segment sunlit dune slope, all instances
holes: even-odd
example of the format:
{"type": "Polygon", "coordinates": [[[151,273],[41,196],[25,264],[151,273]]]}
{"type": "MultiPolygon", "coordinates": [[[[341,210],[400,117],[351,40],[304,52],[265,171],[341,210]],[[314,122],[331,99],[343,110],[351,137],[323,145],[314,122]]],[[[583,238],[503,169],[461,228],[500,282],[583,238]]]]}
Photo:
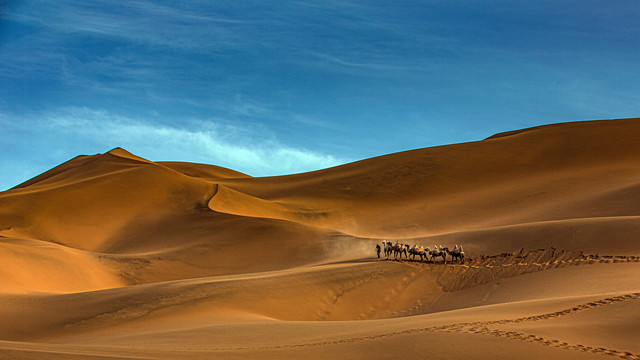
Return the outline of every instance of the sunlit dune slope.
{"type": "Polygon", "coordinates": [[[2,288],[2,293],[20,294],[25,293],[67,293],[125,286],[129,283],[119,276],[101,261],[100,257],[93,253],[74,249],[53,243],[34,240],[3,238],[0,245],[0,257],[4,263],[0,270],[0,276],[2,288]]]}
{"type": "MultiPolygon", "coordinates": [[[[491,251],[523,245],[534,247],[549,226],[562,232],[564,239],[555,239],[540,245],[563,244],[571,239],[571,248],[582,249],[581,242],[596,250],[594,234],[609,233],[608,247],[640,252],[638,245],[628,246],[625,239],[639,226],[640,202],[640,122],[637,118],[620,120],[567,123],[551,125],[496,135],[482,141],[421,149],[382,156],[316,172],[280,177],[248,179],[224,179],[221,183],[236,191],[259,199],[277,202],[279,206],[270,212],[271,216],[330,228],[358,236],[396,238],[415,238],[430,245],[446,238],[460,238],[470,245],[478,244],[491,251]],[[501,235],[505,226],[510,237],[519,237],[517,242],[509,242],[501,235]],[[495,245],[490,239],[494,233],[497,238],[495,245]],[[486,231],[476,237],[475,231],[486,231]],[[590,230],[581,233],[584,226],[590,230]]],[[[253,209],[244,202],[223,201],[214,203],[215,210],[248,216],[265,216],[260,207],[253,209]]]]}

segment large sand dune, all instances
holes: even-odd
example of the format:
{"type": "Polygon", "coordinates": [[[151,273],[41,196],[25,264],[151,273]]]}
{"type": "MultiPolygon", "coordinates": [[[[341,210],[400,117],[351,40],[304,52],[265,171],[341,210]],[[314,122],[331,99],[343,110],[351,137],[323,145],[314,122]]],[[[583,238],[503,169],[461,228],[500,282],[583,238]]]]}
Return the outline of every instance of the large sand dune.
{"type": "Polygon", "coordinates": [[[152,162],[118,148],[103,154],[76,157],[0,195],[0,358],[36,359],[121,358],[183,359],[302,358],[382,359],[399,357],[466,358],[640,358],[640,118],[556,124],[495,135],[482,141],[421,149],[378,157],[314,172],[276,177],[257,178],[213,165],[173,162],[152,162]],[[373,246],[383,240],[423,245],[464,246],[467,262],[449,264],[377,259],[373,246]]]}

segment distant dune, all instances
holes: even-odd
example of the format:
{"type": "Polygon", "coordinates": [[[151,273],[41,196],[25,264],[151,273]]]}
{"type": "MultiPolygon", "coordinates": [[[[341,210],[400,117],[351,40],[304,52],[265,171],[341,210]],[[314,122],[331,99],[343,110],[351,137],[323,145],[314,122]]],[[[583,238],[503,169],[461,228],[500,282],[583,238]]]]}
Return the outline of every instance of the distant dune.
{"type": "Polygon", "coordinates": [[[377,157],[318,171],[293,175],[258,178],[213,165],[176,162],[151,162],[118,147],[104,154],[77,157],[0,194],[0,318],[0,358],[34,359],[119,358],[186,359],[303,358],[384,359],[393,357],[473,359],[608,358],[640,359],[640,118],[555,124],[497,134],[481,141],[420,149],[377,157]],[[384,240],[428,247],[464,247],[465,262],[447,263],[377,258],[374,247],[384,240]]]}

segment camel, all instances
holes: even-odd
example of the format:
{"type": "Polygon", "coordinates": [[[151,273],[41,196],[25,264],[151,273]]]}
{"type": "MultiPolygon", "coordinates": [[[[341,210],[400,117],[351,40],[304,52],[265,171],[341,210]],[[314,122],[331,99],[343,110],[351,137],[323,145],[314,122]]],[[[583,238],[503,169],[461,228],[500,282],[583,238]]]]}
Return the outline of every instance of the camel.
{"type": "Polygon", "coordinates": [[[415,256],[418,255],[420,258],[421,263],[423,259],[427,259],[427,255],[423,246],[418,247],[417,244],[413,244],[415,245],[407,252],[411,255],[412,255],[412,259],[415,260],[415,256]]]}
{"type": "Polygon", "coordinates": [[[460,259],[463,264],[464,264],[465,253],[464,252],[461,246],[455,245],[454,249],[450,251],[447,248],[447,252],[452,258],[451,263],[455,260],[460,259]]]}
{"type": "Polygon", "coordinates": [[[401,252],[403,252],[404,253],[406,258],[408,259],[408,252],[410,249],[410,245],[408,244],[404,244],[404,246],[401,252]]]}
{"type": "Polygon", "coordinates": [[[403,252],[405,256],[408,259],[407,251],[408,247],[409,246],[402,243],[396,242],[396,243],[393,248],[394,254],[394,260],[399,254],[399,259],[403,258],[402,257],[403,252]]]}
{"type": "Polygon", "coordinates": [[[430,261],[434,263],[434,257],[442,257],[444,264],[446,264],[446,259],[447,251],[448,249],[441,246],[440,247],[436,246],[434,246],[434,248],[428,251],[428,253],[430,257],[430,261]]]}
{"type": "Polygon", "coordinates": [[[386,257],[387,260],[393,251],[394,249],[394,248],[393,244],[389,241],[383,240],[382,242],[384,250],[384,253],[386,257]]]}

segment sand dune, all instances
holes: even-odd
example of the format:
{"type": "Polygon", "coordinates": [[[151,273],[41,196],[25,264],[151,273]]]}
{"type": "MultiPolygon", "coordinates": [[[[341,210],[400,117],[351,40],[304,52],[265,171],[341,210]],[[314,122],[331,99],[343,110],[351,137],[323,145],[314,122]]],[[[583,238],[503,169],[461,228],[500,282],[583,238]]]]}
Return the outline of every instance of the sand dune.
{"type": "Polygon", "coordinates": [[[482,141],[395,153],[323,170],[287,176],[257,178],[213,165],[173,162],[152,162],[118,148],[103,154],[77,157],[0,194],[0,255],[4,260],[0,275],[0,358],[36,359],[119,358],[316,358],[383,359],[397,356],[447,358],[612,358],[639,359],[640,253],[640,118],[550,125],[498,134],[482,141]],[[422,245],[464,245],[467,262],[451,264],[376,259],[374,245],[384,239],[422,245]]]}

